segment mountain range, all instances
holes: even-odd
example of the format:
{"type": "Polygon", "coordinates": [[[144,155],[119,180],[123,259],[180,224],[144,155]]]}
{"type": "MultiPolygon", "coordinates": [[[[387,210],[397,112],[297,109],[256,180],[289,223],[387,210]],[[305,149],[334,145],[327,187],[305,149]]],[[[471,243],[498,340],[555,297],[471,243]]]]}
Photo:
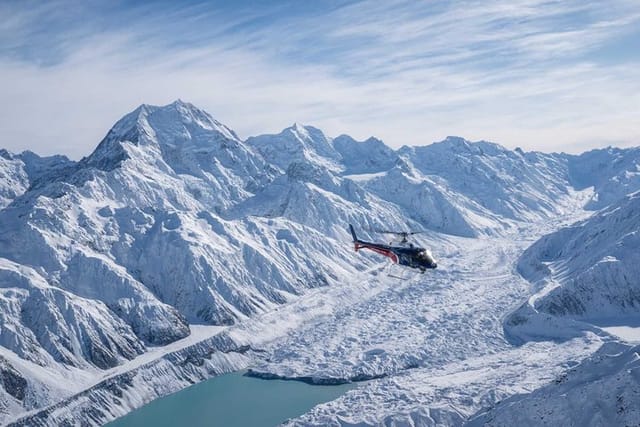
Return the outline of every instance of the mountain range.
{"type": "MultiPolygon", "coordinates": [[[[142,105],[118,121],[90,155],[76,162],[63,156],[41,157],[29,151],[16,154],[0,149],[0,424],[60,402],[96,384],[96,379],[158,349],[192,337],[196,327],[237,325],[291,303],[316,290],[344,285],[381,263],[378,257],[353,253],[346,227],[351,222],[366,238],[379,239],[374,229],[425,230],[419,243],[436,248],[456,239],[507,239],[535,226],[552,230],[520,255],[516,270],[532,284],[531,296],[505,320],[505,333],[514,345],[544,338],[547,316],[561,320],[574,336],[604,318],[637,315],[640,307],[639,257],[640,148],[605,148],[578,155],[511,150],[490,142],[451,137],[430,145],[392,149],[375,137],[360,142],[346,135],[331,138],[315,127],[296,124],[275,135],[260,135],[241,140],[234,131],[190,103],[179,101],[163,106],[142,105]],[[574,210],[578,202],[585,219],[560,230],[551,224],[574,210]]],[[[494,415],[513,421],[498,406],[494,415]]],[[[548,328],[550,340],[559,332],[548,328]]]]}

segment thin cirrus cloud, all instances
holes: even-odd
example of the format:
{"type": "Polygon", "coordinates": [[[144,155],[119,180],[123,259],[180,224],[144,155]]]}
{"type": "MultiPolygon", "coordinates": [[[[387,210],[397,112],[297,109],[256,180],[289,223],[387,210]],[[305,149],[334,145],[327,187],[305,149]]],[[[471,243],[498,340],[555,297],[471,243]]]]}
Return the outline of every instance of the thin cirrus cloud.
{"type": "Polygon", "coordinates": [[[347,132],[360,140],[374,134],[392,146],[426,144],[449,135],[491,140],[513,147],[550,151],[578,151],[605,145],[636,145],[640,131],[640,79],[638,74],[640,5],[633,1],[555,1],[539,0],[491,1],[332,1],[310,3],[249,1],[230,3],[117,3],[4,3],[0,8],[0,71],[0,88],[4,97],[0,112],[0,146],[16,152],[27,148],[43,154],[63,153],[78,158],[89,153],[115,120],[141,103],[164,104],[178,98],[193,102],[236,130],[242,136],[277,131],[295,121],[316,125],[332,136],[347,132]]]}

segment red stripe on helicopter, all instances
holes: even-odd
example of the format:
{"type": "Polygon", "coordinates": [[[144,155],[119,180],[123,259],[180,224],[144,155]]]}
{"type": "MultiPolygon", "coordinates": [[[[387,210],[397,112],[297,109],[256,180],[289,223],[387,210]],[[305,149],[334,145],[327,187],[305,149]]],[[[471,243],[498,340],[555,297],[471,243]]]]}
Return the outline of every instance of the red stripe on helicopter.
{"type": "Polygon", "coordinates": [[[391,259],[394,263],[398,263],[398,259],[397,255],[393,252],[392,251],[377,247],[373,246],[365,245],[363,245],[357,242],[355,244],[355,250],[357,251],[362,248],[368,249],[387,257],[391,259]]]}

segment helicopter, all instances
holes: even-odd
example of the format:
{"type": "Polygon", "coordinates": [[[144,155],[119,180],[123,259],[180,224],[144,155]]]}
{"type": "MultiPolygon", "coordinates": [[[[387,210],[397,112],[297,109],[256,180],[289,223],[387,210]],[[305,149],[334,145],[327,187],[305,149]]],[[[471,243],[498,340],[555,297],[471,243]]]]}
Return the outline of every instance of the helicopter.
{"type": "Polygon", "coordinates": [[[437,264],[430,251],[424,248],[415,246],[412,244],[405,245],[408,243],[408,237],[419,232],[400,232],[378,231],[380,232],[398,235],[401,239],[399,245],[395,245],[369,242],[358,239],[353,226],[349,223],[349,228],[353,238],[354,247],[356,252],[360,249],[368,249],[391,259],[391,261],[397,264],[408,267],[418,269],[423,273],[428,269],[433,269],[437,268],[437,264]]]}

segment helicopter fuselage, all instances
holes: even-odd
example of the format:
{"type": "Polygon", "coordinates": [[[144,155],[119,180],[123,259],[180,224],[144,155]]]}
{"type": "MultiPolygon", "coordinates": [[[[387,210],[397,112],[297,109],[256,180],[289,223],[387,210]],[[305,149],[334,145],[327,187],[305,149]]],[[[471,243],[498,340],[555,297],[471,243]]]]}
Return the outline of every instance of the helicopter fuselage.
{"type": "Polygon", "coordinates": [[[354,242],[355,250],[367,249],[380,254],[389,258],[395,263],[405,266],[422,270],[437,268],[437,264],[430,252],[427,249],[419,247],[412,247],[394,246],[358,240],[354,242]]]}

